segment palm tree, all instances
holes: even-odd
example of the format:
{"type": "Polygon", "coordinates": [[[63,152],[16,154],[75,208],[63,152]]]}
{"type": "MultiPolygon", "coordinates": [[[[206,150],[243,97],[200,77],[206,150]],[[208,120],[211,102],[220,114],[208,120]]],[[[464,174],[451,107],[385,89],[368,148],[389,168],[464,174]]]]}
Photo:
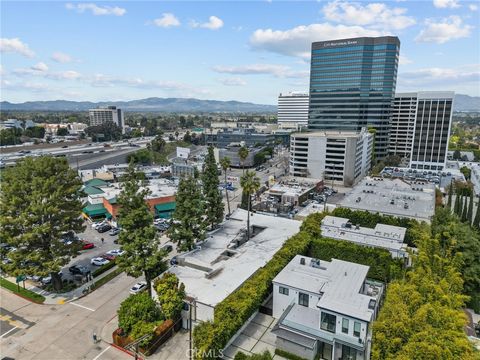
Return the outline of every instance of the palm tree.
{"type": "Polygon", "coordinates": [[[229,157],[225,157],[220,160],[220,164],[224,172],[225,180],[225,191],[226,195],[228,212],[228,216],[230,216],[231,213],[230,208],[228,192],[226,184],[227,184],[227,171],[230,167],[231,165],[231,161],[229,157]]]}
{"type": "Polygon", "coordinates": [[[242,165],[242,174],[246,173],[245,172],[245,161],[249,154],[249,150],[248,149],[246,146],[242,146],[238,151],[238,155],[240,158],[242,165]]]}
{"type": "Polygon", "coordinates": [[[247,170],[242,176],[240,182],[243,192],[247,195],[248,199],[247,214],[247,239],[251,238],[250,237],[250,211],[251,195],[255,193],[260,187],[260,179],[257,177],[255,172],[247,170]]]}

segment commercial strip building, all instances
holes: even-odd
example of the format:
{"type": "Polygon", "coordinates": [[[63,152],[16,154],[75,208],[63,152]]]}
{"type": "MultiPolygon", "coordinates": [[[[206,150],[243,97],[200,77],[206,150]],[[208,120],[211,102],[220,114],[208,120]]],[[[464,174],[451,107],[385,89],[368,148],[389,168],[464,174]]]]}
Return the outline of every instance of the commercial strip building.
{"type": "Polygon", "coordinates": [[[390,136],[390,154],[398,155],[408,160],[410,168],[422,170],[444,170],[446,166],[448,143],[451,127],[454,92],[446,92],[435,91],[431,92],[400,93],[395,95],[390,136]]]}
{"type": "Polygon", "coordinates": [[[122,129],[122,133],[126,132],[125,131],[125,124],[124,115],[123,111],[115,106],[110,106],[101,108],[94,109],[90,109],[89,114],[90,126],[96,126],[104,124],[109,122],[115,124],[122,129]]]}
{"type": "Polygon", "coordinates": [[[381,248],[389,251],[393,258],[397,258],[408,259],[407,245],[404,242],[406,232],[406,228],[383,224],[378,224],[373,228],[362,227],[351,223],[349,219],[327,215],[323,219],[321,225],[322,236],[329,238],[352,242],[358,245],[377,248],[381,248]]]}
{"type": "Polygon", "coordinates": [[[294,176],[324,179],[327,183],[331,181],[337,184],[345,186],[353,186],[366,175],[371,166],[371,162],[373,143],[373,135],[364,128],[359,132],[351,131],[298,132],[291,135],[290,150],[290,174],[294,176]]]}
{"type": "Polygon", "coordinates": [[[287,177],[274,184],[265,192],[265,196],[275,198],[278,203],[284,204],[290,204],[294,206],[301,204],[307,200],[309,195],[314,192],[322,192],[324,183],[322,179],[305,178],[287,177]]]}
{"type": "Polygon", "coordinates": [[[273,331],[276,336],[276,347],[306,359],[312,360],[318,358],[329,360],[344,359],[366,360],[370,358],[372,331],[372,323],[378,314],[380,300],[384,290],[384,284],[366,279],[370,267],[335,259],[325,261],[297,255],[290,262],[273,280],[273,317],[279,319],[273,331]]]}
{"type": "MultiPolygon", "coordinates": [[[[219,229],[209,234],[205,242],[201,244],[192,252],[177,257],[178,265],[171,267],[168,271],[177,275],[179,281],[184,283],[187,296],[192,299],[192,316],[193,326],[195,322],[213,320],[215,307],[239,287],[256,271],[265,265],[282,246],[287,239],[299,231],[301,223],[298,221],[258,214],[253,214],[250,218],[250,222],[253,236],[248,242],[246,238],[247,216],[247,211],[237,208],[232,214],[229,219],[223,223],[219,229]]],[[[185,328],[189,328],[189,311],[185,311],[183,324],[185,328]]]]}
{"type": "Polygon", "coordinates": [[[338,204],[338,206],[348,208],[355,210],[365,210],[374,213],[414,219],[429,223],[435,211],[435,184],[424,181],[407,181],[400,179],[391,179],[376,177],[366,177],[358,184],[350,190],[338,204]]]}
{"type": "Polygon", "coordinates": [[[375,148],[377,160],[386,157],[388,153],[389,132],[392,106],[395,91],[399,56],[400,41],[397,37],[386,36],[382,37],[366,37],[316,42],[312,44],[311,60],[309,113],[308,128],[314,130],[360,131],[363,127],[372,127],[376,129],[375,148]]]}
{"type": "Polygon", "coordinates": [[[274,135],[270,132],[262,133],[253,128],[224,128],[224,129],[217,131],[216,134],[206,134],[208,144],[220,148],[226,148],[232,144],[241,144],[248,147],[260,146],[273,145],[275,140],[274,135]]]}
{"type": "MultiPolygon", "coordinates": [[[[99,179],[93,179],[88,181],[84,185],[83,190],[87,197],[87,204],[83,209],[84,216],[91,218],[105,217],[111,219],[115,223],[120,207],[117,201],[117,197],[120,193],[122,188],[122,183],[115,183],[111,184],[99,179]]],[[[162,179],[149,180],[147,187],[151,192],[145,200],[156,217],[169,218],[175,209],[176,203],[175,198],[177,187],[172,180],[162,179]]]]}
{"type": "Polygon", "coordinates": [[[277,117],[277,122],[280,128],[293,129],[298,129],[301,127],[306,127],[308,123],[309,97],[308,93],[292,92],[287,93],[280,93],[278,98],[277,117]]]}

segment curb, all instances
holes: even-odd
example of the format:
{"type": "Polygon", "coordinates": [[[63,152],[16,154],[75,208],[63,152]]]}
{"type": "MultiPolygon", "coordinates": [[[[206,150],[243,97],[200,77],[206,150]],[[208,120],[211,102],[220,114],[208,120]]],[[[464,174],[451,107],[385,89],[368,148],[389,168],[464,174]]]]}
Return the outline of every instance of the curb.
{"type": "MultiPolygon", "coordinates": [[[[109,343],[110,345],[111,346],[129,355],[133,357],[135,357],[135,354],[132,352],[120,346],[113,343],[109,343]]],[[[139,356],[136,357],[141,360],[144,359],[143,357],[139,356]]]]}
{"type": "Polygon", "coordinates": [[[19,297],[23,298],[23,299],[36,304],[41,305],[48,305],[43,302],[39,302],[22,295],[16,292],[10,290],[6,288],[2,287],[2,288],[19,297]]]}

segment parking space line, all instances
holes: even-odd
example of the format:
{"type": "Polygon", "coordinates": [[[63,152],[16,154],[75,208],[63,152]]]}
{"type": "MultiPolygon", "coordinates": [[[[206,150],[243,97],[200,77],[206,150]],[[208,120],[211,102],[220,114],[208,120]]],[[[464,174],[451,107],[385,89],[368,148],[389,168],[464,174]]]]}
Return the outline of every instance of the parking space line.
{"type": "Polygon", "coordinates": [[[82,305],[72,302],[69,303],[71,304],[82,308],[93,312],[97,310],[93,309],[92,309],[82,305]]]}
{"type": "Polygon", "coordinates": [[[20,327],[13,327],[13,328],[1,335],[0,338],[2,338],[9,334],[11,332],[19,328],[20,327]]]}
{"type": "Polygon", "coordinates": [[[96,360],[104,353],[109,349],[112,347],[110,346],[109,346],[106,348],[96,356],[93,360],[96,360]]]}

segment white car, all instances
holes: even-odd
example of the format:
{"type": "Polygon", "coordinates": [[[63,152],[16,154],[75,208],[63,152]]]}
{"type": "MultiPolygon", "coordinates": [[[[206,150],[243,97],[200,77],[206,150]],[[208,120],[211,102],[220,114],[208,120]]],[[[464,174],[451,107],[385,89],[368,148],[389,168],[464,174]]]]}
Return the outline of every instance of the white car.
{"type": "Polygon", "coordinates": [[[108,264],[110,261],[101,257],[96,257],[91,260],[91,264],[96,266],[100,266],[108,264]]]}
{"type": "Polygon", "coordinates": [[[126,252],[120,249],[113,249],[115,250],[111,250],[105,253],[108,255],[116,256],[120,256],[124,254],[126,252]]]}
{"type": "Polygon", "coordinates": [[[106,219],[105,221],[104,219],[103,221],[92,223],[92,225],[91,225],[93,229],[97,229],[98,227],[107,223],[106,219]]]}
{"type": "Polygon", "coordinates": [[[147,286],[147,284],[145,281],[141,281],[137,283],[129,290],[130,294],[137,294],[144,290],[146,290],[147,286]]]}

